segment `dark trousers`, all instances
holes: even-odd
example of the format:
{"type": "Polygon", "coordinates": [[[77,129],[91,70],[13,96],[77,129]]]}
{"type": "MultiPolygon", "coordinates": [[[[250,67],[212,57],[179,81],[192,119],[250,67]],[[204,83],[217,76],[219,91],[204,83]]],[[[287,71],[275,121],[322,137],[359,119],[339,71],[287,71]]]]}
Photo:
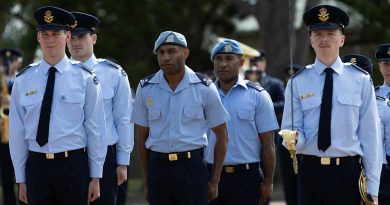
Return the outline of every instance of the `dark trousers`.
{"type": "Polygon", "coordinates": [[[118,193],[116,205],[125,205],[126,203],[128,191],[128,181],[126,180],[125,182],[118,186],[118,193]]]}
{"type": "Polygon", "coordinates": [[[306,161],[302,158],[299,165],[298,174],[298,199],[300,205],[360,205],[360,196],[358,186],[358,182],[361,169],[360,163],[335,165],[322,165],[306,161]]]}
{"type": "Polygon", "coordinates": [[[16,205],[17,201],[15,190],[15,181],[14,170],[11,159],[9,149],[9,145],[7,144],[0,143],[0,164],[1,182],[3,194],[3,205],[16,205]]]}
{"type": "Polygon", "coordinates": [[[191,159],[180,159],[176,161],[170,161],[159,156],[159,153],[151,152],[148,163],[148,182],[149,204],[152,205],[207,205],[208,177],[208,172],[206,164],[203,159],[203,149],[197,151],[202,153],[201,155],[193,153],[191,159]]]}
{"type": "MultiPolygon", "coordinates": [[[[283,186],[283,189],[287,205],[297,205],[298,203],[297,179],[297,175],[294,172],[292,159],[290,157],[289,151],[283,146],[280,141],[280,143],[278,143],[277,148],[279,155],[281,170],[283,186]]],[[[298,155],[297,158],[299,158],[298,155]]]]}
{"type": "Polygon", "coordinates": [[[383,164],[381,174],[380,184],[379,191],[379,204],[386,204],[384,205],[390,204],[390,168],[389,164],[385,165],[386,164],[383,164]]]}
{"type": "Polygon", "coordinates": [[[66,158],[48,159],[35,155],[30,152],[26,164],[26,179],[28,203],[30,205],[88,205],[88,190],[90,178],[89,176],[88,159],[87,153],[85,152],[74,154],[66,158]]]}
{"type": "MultiPolygon", "coordinates": [[[[222,171],[220,180],[219,185],[219,191],[218,198],[209,203],[209,205],[259,205],[259,186],[263,180],[263,176],[260,169],[258,167],[257,169],[243,170],[238,172],[232,173],[227,173],[222,171]]],[[[209,170],[211,174],[212,165],[208,165],[209,170]]]]}
{"type": "Polygon", "coordinates": [[[115,205],[116,203],[117,196],[118,192],[117,179],[116,168],[117,164],[116,159],[116,146],[114,145],[110,145],[112,146],[108,146],[107,153],[104,164],[103,171],[103,176],[101,180],[100,178],[100,198],[99,198],[92,203],[90,204],[95,205],[115,205]]]}

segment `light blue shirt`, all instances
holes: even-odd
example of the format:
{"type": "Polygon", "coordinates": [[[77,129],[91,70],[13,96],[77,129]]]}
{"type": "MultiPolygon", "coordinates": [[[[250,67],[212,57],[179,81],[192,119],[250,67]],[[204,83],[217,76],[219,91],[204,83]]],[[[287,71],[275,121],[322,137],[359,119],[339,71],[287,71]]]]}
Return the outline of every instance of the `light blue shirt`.
{"type": "Polygon", "coordinates": [[[101,89],[96,76],[86,71],[77,63],[70,60],[65,56],[55,67],[57,69],[53,94],[48,143],[41,147],[36,141],[37,130],[43,98],[46,87],[48,75],[48,71],[51,66],[43,60],[38,63],[31,64],[29,68],[16,77],[13,87],[10,105],[10,151],[15,171],[16,179],[17,184],[25,182],[25,167],[29,150],[42,153],[55,153],[78,149],[87,147],[89,165],[90,177],[102,177],[103,165],[105,159],[107,148],[105,145],[105,138],[106,132],[103,112],[103,103],[101,89]]]}
{"type": "Polygon", "coordinates": [[[339,57],[330,67],[335,71],[333,75],[333,93],[331,127],[331,146],[324,152],[319,150],[317,145],[319,120],[325,75],[324,70],[326,66],[316,59],[314,64],[306,66],[306,68],[300,72],[288,82],[285,94],[285,103],[282,124],[282,129],[297,129],[299,134],[296,149],[297,153],[308,155],[314,155],[320,157],[339,157],[359,155],[362,157],[367,179],[367,188],[369,193],[378,197],[379,181],[382,161],[380,133],[379,130],[379,118],[375,99],[375,95],[370,76],[354,67],[349,63],[343,63],[339,57]],[[294,128],[292,128],[291,115],[292,115],[291,104],[293,100],[294,128]],[[293,94],[291,102],[291,86],[293,86],[293,94]]]}
{"type": "Polygon", "coordinates": [[[124,165],[129,165],[130,161],[130,155],[134,145],[134,134],[133,129],[134,127],[130,120],[132,109],[132,101],[131,90],[127,75],[123,69],[123,68],[118,65],[108,61],[105,59],[97,59],[93,54],[88,60],[82,63],[84,65],[95,72],[98,77],[101,84],[104,104],[104,110],[107,133],[107,141],[108,145],[116,144],[116,150],[117,164],[124,165]]]}
{"type": "Polygon", "coordinates": [[[376,88],[375,91],[377,95],[385,98],[384,100],[380,99],[377,98],[378,114],[379,112],[380,122],[381,134],[382,138],[383,152],[383,162],[384,164],[388,164],[386,159],[386,155],[390,156],[390,101],[388,97],[390,93],[390,87],[385,84],[385,83],[381,86],[376,88]]]}
{"type": "MultiPolygon", "coordinates": [[[[225,95],[222,89],[218,87],[218,80],[216,84],[219,95],[224,106],[232,119],[227,122],[229,141],[226,156],[224,161],[224,165],[231,165],[247,163],[261,162],[261,144],[259,136],[262,133],[279,129],[279,127],[274,110],[273,104],[268,92],[264,90],[260,91],[247,85],[248,80],[245,80],[241,77],[239,77],[235,85],[225,95]]],[[[206,150],[206,156],[205,158],[207,162],[213,164],[214,158],[214,146],[217,138],[213,132],[208,132],[209,144],[206,150]]]]}
{"type": "Polygon", "coordinates": [[[186,151],[205,147],[208,143],[206,133],[207,128],[213,128],[229,120],[229,116],[222,104],[215,86],[212,82],[209,86],[204,85],[194,72],[190,68],[186,67],[185,74],[176,89],[172,91],[164,77],[162,70],[158,71],[147,83],[143,88],[139,83],[136,94],[134,108],[131,119],[132,122],[141,126],[150,128],[149,135],[145,145],[149,149],[158,152],[166,153],[186,151]]]}

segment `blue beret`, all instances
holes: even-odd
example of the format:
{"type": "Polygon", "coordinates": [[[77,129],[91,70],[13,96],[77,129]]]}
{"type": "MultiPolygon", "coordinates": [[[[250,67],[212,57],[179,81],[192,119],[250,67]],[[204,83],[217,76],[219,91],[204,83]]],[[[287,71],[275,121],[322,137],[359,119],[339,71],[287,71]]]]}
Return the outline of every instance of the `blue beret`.
{"type": "Polygon", "coordinates": [[[306,26],[308,26],[309,31],[318,30],[328,30],[340,28],[344,29],[349,23],[349,17],[347,13],[341,9],[333,6],[327,5],[318,5],[306,11],[303,16],[303,22],[304,20],[306,26]]]}
{"type": "Polygon", "coordinates": [[[75,27],[76,21],[73,15],[69,12],[60,8],[55,7],[51,6],[46,6],[40,8],[35,11],[34,12],[34,17],[37,21],[37,25],[36,29],[37,31],[46,30],[67,30],[71,27],[75,27]]]}
{"type": "Polygon", "coordinates": [[[93,33],[95,32],[95,28],[100,24],[100,20],[96,17],[92,15],[84,13],[78,12],[71,12],[71,13],[75,18],[77,22],[77,25],[73,28],[70,30],[72,35],[80,35],[88,33],[93,33]]]}
{"type": "Polygon", "coordinates": [[[157,52],[161,45],[174,45],[179,46],[185,48],[187,48],[187,42],[185,36],[180,33],[172,31],[165,31],[161,33],[155,43],[153,51],[154,54],[157,54],[157,52]]]}
{"type": "Polygon", "coordinates": [[[345,55],[342,59],[343,62],[348,62],[354,64],[358,66],[364,70],[371,74],[372,73],[372,69],[373,63],[372,65],[371,59],[363,55],[357,54],[348,54],[350,55],[345,55]]]}
{"type": "Polygon", "coordinates": [[[376,59],[379,61],[383,60],[384,61],[390,61],[390,44],[383,44],[379,46],[375,54],[376,59]]]}
{"type": "Polygon", "coordinates": [[[226,54],[230,54],[243,55],[243,51],[240,45],[240,43],[235,40],[231,39],[225,39],[214,46],[211,53],[211,61],[214,61],[215,56],[218,54],[222,53],[226,54]]]}

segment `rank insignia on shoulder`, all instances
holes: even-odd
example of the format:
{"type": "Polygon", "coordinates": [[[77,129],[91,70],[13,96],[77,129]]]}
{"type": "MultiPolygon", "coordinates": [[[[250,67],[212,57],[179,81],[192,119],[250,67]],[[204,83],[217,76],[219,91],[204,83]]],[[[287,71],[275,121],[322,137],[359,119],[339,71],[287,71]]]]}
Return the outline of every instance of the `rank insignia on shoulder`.
{"type": "Polygon", "coordinates": [[[141,87],[144,87],[148,85],[150,80],[154,77],[155,74],[152,74],[140,80],[140,83],[141,87]]]}
{"type": "Polygon", "coordinates": [[[123,76],[127,76],[127,73],[126,72],[122,67],[121,72],[123,76]]]}
{"type": "Polygon", "coordinates": [[[247,86],[251,87],[261,92],[261,91],[265,90],[264,89],[260,84],[256,82],[249,81],[245,84],[247,84],[247,86]]]}
{"type": "Polygon", "coordinates": [[[97,86],[99,83],[98,77],[96,76],[94,76],[93,81],[97,86]]]}
{"type": "Polygon", "coordinates": [[[196,73],[197,76],[200,80],[203,85],[209,86],[212,82],[212,80],[208,78],[208,77],[198,73],[196,73]]]}

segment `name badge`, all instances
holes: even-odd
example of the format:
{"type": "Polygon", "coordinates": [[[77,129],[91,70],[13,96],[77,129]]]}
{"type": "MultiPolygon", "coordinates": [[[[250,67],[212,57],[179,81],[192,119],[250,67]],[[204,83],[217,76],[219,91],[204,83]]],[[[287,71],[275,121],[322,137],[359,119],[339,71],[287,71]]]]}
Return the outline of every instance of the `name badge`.
{"type": "Polygon", "coordinates": [[[307,93],[300,96],[300,99],[303,99],[314,96],[314,92],[309,92],[311,93],[307,93]]]}
{"type": "Polygon", "coordinates": [[[37,94],[37,90],[35,89],[36,90],[32,90],[25,93],[26,96],[30,96],[36,94],[37,94]]]}

